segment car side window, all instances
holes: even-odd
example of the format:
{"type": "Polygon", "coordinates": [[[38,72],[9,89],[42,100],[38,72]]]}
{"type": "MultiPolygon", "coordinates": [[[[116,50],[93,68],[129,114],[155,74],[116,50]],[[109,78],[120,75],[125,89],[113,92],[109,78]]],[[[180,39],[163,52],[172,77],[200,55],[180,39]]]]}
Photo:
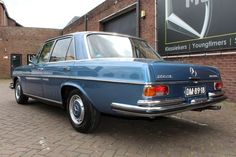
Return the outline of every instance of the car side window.
{"type": "Polygon", "coordinates": [[[43,46],[43,47],[38,60],[38,63],[45,63],[49,61],[50,56],[50,52],[52,48],[54,41],[52,41],[47,43],[43,46]]]}
{"type": "Polygon", "coordinates": [[[66,54],[68,49],[71,42],[71,38],[66,38],[64,39],[60,39],[57,41],[53,50],[52,53],[50,60],[50,62],[63,61],[65,60],[66,54]]]}
{"type": "Polygon", "coordinates": [[[70,44],[70,46],[67,53],[66,58],[66,60],[75,60],[75,54],[74,41],[72,40],[70,44]]]}

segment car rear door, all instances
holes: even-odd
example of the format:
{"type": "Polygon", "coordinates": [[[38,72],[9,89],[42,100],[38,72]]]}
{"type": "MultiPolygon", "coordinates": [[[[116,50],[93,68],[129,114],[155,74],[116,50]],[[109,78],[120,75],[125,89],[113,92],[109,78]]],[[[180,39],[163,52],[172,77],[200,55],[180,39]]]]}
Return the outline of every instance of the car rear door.
{"type": "Polygon", "coordinates": [[[45,65],[44,69],[43,88],[44,98],[48,99],[57,103],[61,103],[61,85],[62,83],[67,81],[70,75],[71,69],[74,63],[75,57],[74,41],[73,41],[72,37],[69,36],[58,39],[59,40],[55,41],[55,45],[52,51],[52,53],[49,62],[45,65]]]}

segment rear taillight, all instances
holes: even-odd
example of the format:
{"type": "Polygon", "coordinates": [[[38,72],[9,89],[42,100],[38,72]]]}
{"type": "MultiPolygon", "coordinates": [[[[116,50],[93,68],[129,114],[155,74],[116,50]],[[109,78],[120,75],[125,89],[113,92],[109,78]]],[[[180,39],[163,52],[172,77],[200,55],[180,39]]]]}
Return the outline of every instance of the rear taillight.
{"type": "Polygon", "coordinates": [[[169,94],[169,87],[165,85],[157,85],[153,86],[155,85],[151,86],[153,85],[149,85],[145,87],[144,92],[144,96],[150,97],[157,96],[164,96],[169,94]]]}
{"type": "Polygon", "coordinates": [[[215,82],[214,85],[214,89],[217,90],[221,90],[223,87],[223,83],[221,82],[215,82]]]}

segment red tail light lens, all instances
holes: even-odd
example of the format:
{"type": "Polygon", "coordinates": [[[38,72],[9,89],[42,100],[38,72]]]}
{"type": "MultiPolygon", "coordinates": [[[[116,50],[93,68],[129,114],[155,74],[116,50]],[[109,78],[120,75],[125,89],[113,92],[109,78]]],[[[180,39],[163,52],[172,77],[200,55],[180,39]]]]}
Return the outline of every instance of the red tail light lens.
{"type": "Polygon", "coordinates": [[[159,85],[155,86],[146,86],[144,92],[144,96],[150,97],[157,96],[164,96],[169,94],[169,87],[165,85],[159,85]]]}
{"type": "Polygon", "coordinates": [[[221,82],[215,82],[214,85],[215,90],[221,90],[223,87],[223,83],[221,82]]]}

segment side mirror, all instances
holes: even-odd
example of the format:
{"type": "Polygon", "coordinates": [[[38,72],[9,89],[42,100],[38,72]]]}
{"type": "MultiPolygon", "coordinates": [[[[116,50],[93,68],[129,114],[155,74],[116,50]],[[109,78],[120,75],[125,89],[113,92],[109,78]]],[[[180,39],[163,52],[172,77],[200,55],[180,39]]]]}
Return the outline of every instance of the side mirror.
{"type": "Polygon", "coordinates": [[[29,63],[30,61],[29,65],[36,65],[37,63],[37,58],[38,57],[34,56],[30,59],[29,58],[29,63]]]}

